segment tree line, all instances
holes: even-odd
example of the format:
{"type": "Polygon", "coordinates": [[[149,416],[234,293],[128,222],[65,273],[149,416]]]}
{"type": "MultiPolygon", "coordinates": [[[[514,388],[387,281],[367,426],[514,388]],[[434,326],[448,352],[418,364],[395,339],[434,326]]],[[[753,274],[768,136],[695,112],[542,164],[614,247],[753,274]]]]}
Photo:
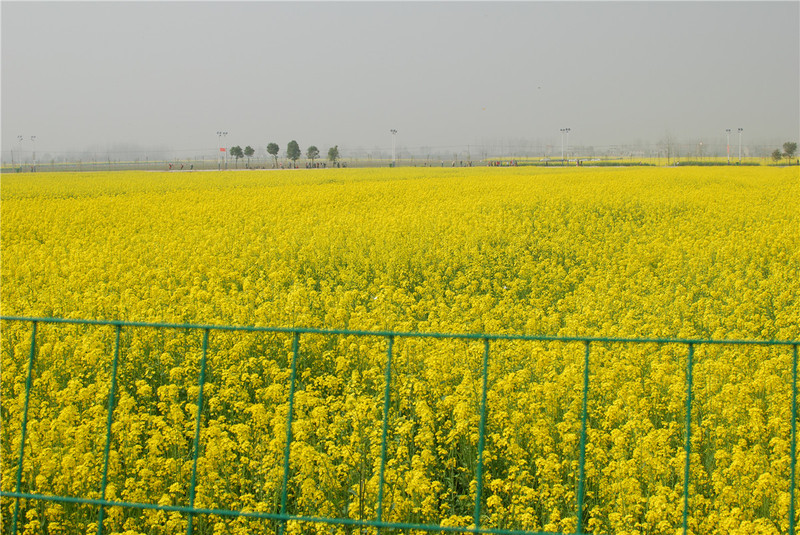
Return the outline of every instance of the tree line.
{"type": "Polygon", "coordinates": [[[775,149],[772,154],[773,161],[779,161],[783,158],[790,160],[793,158],[797,150],[797,142],[787,142],[783,144],[783,154],[780,149],[775,149]]]}
{"type": "MultiPolygon", "coordinates": [[[[230,148],[229,154],[236,159],[236,164],[238,167],[238,160],[246,157],[249,168],[249,161],[255,152],[255,149],[248,145],[243,149],[238,145],[230,148]]],[[[286,151],[286,157],[295,164],[298,159],[303,155],[299,145],[296,140],[292,140],[287,144],[286,151]]],[[[278,155],[280,148],[277,143],[271,142],[266,147],[267,153],[271,155],[274,159],[274,166],[278,167],[278,155]]],[[[316,159],[320,158],[320,151],[316,146],[312,145],[306,149],[306,158],[311,160],[312,166],[316,159]]],[[[339,154],[338,145],[328,149],[327,158],[335,166],[340,157],[339,154]]]]}

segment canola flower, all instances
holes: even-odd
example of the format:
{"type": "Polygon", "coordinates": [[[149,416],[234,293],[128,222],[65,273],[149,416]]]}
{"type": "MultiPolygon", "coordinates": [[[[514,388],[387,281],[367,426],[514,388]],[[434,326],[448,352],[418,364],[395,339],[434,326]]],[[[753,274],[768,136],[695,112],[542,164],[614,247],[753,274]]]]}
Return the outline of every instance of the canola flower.
{"type": "MultiPolygon", "coordinates": [[[[663,337],[798,339],[800,256],[799,183],[792,169],[434,169],[405,169],[173,174],[136,173],[44,175],[2,179],[2,314],[159,322],[314,327],[373,330],[663,337]]],[[[791,354],[783,349],[699,347],[696,356],[689,526],[694,533],[778,533],[787,530],[791,354]]],[[[599,345],[592,349],[584,527],[599,533],[673,533],[681,524],[686,356],[680,347],[599,345]]],[[[493,345],[489,381],[482,524],[489,527],[546,531],[574,531],[583,349],[575,344],[506,342],[493,345]]],[[[385,521],[470,526],[474,502],[482,346],[461,341],[404,339],[395,341],[383,516],[385,521]]],[[[386,346],[383,339],[303,336],[294,409],[288,513],[307,516],[371,519],[376,515],[386,346]]],[[[276,513],[280,507],[291,351],[291,336],[215,332],[211,334],[195,506],[276,513]]],[[[106,497],[125,501],[185,506],[190,478],[201,342],[198,333],[125,328],[122,335],[106,497]]],[[[29,492],[99,498],[114,332],[106,327],[40,325],[22,485],[29,492]]],[[[30,326],[4,321],[2,341],[2,489],[14,490],[30,326]]],[[[96,507],[31,501],[23,504],[21,533],[96,533],[96,507]]],[[[175,512],[109,508],[105,520],[106,533],[185,533],[187,517],[175,512]]],[[[197,516],[195,533],[269,533],[275,529],[269,522],[197,516]]],[[[288,523],[289,533],[331,532],[326,525],[288,523]]],[[[3,499],[2,516],[10,519],[15,502],[3,499]]]]}

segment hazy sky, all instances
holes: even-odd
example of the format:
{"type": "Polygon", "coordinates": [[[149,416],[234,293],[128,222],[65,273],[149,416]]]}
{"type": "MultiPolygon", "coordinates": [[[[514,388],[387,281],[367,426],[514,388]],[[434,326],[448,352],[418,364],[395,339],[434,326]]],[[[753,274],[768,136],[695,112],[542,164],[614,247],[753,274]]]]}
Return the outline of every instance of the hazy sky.
{"type": "Polygon", "coordinates": [[[668,132],[683,139],[724,138],[724,128],[744,128],[746,140],[797,140],[800,129],[800,2],[19,2],[2,0],[2,154],[16,146],[17,135],[37,136],[37,152],[61,151],[126,144],[212,150],[218,146],[217,130],[228,130],[227,145],[251,145],[261,150],[272,140],[283,148],[293,138],[304,146],[391,147],[390,128],[398,129],[397,144],[413,148],[458,146],[500,139],[560,141],[560,128],[571,127],[571,144],[605,146],[642,140],[656,142],[668,132]]]}

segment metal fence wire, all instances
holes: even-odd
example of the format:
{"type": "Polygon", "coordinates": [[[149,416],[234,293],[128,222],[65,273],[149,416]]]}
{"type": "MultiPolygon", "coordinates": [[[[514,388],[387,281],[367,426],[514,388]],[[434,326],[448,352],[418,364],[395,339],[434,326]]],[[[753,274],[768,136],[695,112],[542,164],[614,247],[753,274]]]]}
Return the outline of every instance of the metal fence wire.
{"type": "MultiPolygon", "coordinates": [[[[17,348],[27,346],[27,358],[17,355],[17,385],[25,373],[24,392],[5,381],[3,397],[21,403],[21,421],[9,422],[9,411],[3,407],[3,426],[3,514],[13,512],[12,518],[4,518],[2,531],[15,534],[22,532],[26,511],[36,503],[50,503],[95,509],[97,535],[106,533],[109,507],[132,511],[157,511],[184,516],[187,535],[197,532],[198,519],[206,517],[255,520],[282,534],[290,525],[325,527],[332,534],[336,528],[352,532],[415,533],[441,533],[532,534],[541,532],[493,527],[487,506],[485,477],[488,420],[487,395],[490,390],[490,366],[500,365],[492,357],[494,348],[501,344],[547,344],[582,348],[575,367],[575,403],[579,424],[574,520],[574,534],[592,532],[587,513],[587,447],[591,442],[587,427],[589,405],[599,393],[591,388],[590,369],[602,369],[607,347],[636,346],[673,347],[682,366],[685,358],[685,383],[681,385],[685,418],[681,423],[683,431],[682,515],[680,529],[684,534],[693,532],[689,522],[693,483],[691,475],[694,423],[699,417],[692,401],[698,388],[711,388],[707,376],[703,385],[697,384],[698,348],[739,346],[764,347],[783,355],[788,366],[791,350],[791,369],[777,371],[783,379],[791,375],[791,384],[784,384],[786,395],[791,391],[791,415],[788,427],[784,421],[781,428],[790,432],[790,461],[788,479],[781,484],[788,493],[788,519],[781,520],[782,532],[795,533],[795,489],[798,341],[574,337],[560,337],[493,334],[460,334],[175,324],[1,316],[4,326],[3,368],[9,369],[11,355],[8,328],[13,325],[18,338],[17,348]],[[403,373],[396,344],[400,341],[458,341],[472,348],[474,354],[477,415],[477,446],[473,473],[468,474],[471,517],[468,525],[393,520],[387,506],[387,466],[393,433],[390,412],[407,392],[398,392],[398,383],[393,374],[403,373]],[[317,516],[289,506],[299,491],[292,488],[294,425],[302,380],[301,345],[311,339],[327,341],[329,349],[334,339],[368,343],[381,348],[383,371],[372,378],[378,400],[383,389],[379,461],[376,455],[377,489],[374,507],[354,518],[350,512],[317,516]],[[210,372],[220,376],[221,370],[210,370],[210,359],[215,350],[213,333],[230,333],[234,340],[252,332],[279,338],[285,351],[284,369],[286,397],[282,463],[272,468],[281,476],[271,511],[198,506],[198,460],[202,462],[204,429],[208,428],[210,372]],[[165,503],[161,500],[122,501],[108,498],[110,461],[115,433],[115,411],[120,401],[120,381],[130,381],[131,368],[121,372],[125,352],[138,341],[120,341],[125,332],[148,330],[157,338],[170,331],[195,341],[192,351],[199,361],[197,374],[192,376],[193,388],[187,389],[187,407],[194,399],[193,439],[185,448],[191,451],[191,473],[183,504],[165,503]],[[41,340],[44,324],[71,328],[113,331],[113,351],[98,360],[85,359],[80,373],[108,380],[108,394],[97,394],[105,400],[105,436],[96,442],[102,445],[102,459],[96,479],[100,481],[96,494],[78,492],[74,495],[38,492],[35,483],[24,479],[27,456],[34,454],[29,434],[31,395],[36,374],[50,373],[36,367],[42,353],[79,354],[88,343],[69,333],[61,344],[41,340]],[[26,324],[30,326],[29,346],[21,337],[26,324]],[[9,444],[18,445],[18,452],[10,453],[9,444]]],[[[59,357],[47,364],[57,367],[59,357]]],[[[71,477],[66,466],[62,476],[71,477]]]]}

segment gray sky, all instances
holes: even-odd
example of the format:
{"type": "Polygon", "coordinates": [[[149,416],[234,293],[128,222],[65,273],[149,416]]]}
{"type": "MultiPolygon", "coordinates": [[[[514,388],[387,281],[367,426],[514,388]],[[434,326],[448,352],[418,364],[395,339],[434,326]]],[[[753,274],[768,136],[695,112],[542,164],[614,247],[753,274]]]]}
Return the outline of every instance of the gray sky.
{"type": "Polygon", "coordinates": [[[656,143],[668,132],[679,139],[724,139],[724,129],[743,127],[748,142],[797,141],[800,128],[800,2],[123,2],[2,2],[2,146],[4,157],[16,143],[17,135],[36,136],[38,153],[130,144],[204,150],[217,148],[217,130],[228,130],[227,145],[251,145],[261,151],[272,140],[283,148],[293,138],[302,146],[391,147],[390,127],[398,130],[397,144],[411,148],[476,145],[487,140],[512,139],[560,143],[560,128],[571,127],[571,144],[603,146],[642,141],[656,143]]]}

